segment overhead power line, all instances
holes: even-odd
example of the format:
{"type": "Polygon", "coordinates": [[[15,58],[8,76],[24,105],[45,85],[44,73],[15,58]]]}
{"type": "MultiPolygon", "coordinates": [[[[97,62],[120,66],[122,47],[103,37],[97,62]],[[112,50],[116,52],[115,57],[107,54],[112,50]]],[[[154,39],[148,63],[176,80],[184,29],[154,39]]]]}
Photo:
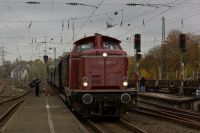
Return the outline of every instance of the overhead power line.
{"type": "MultiPolygon", "coordinates": [[[[156,18],[157,17],[163,14],[171,9],[176,7],[177,6],[182,4],[188,0],[176,0],[173,2],[172,1],[173,5],[173,7],[169,7],[163,11],[150,18],[147,20],[146,19],[146,23],[150,22],[156,18]],[[177,3],[178,4],[174,4],[175,3],[177,3]],[[182,1],[180,2],[178,1],[182,1]],[[178,3],[176,2],[178,2],[180,3],[178,3]]],[[[141,26],[143,26],[143,24],[139,24],[141,25],[138,25],[132,28],[124,33],[120,34],[122,35],[116,36],[119,37],[123,36],[129,33],[137,28],[141,26]]]]}
{"type": "MultiPolygon", "coordinates": [[[[193,14],[186,16],[175,19],[177,20],[170,21],[166,23],[166,27],[168,25],[170,25],[179,21],[180,21],[194,17],[200,14],[200,9],[196,10],[199,12],[196,12],[193,14]]],[[[153,28],[152,28],[148,30],[141,32],[143,33],[150,32],[156,29],[155,27],[153,28]]],[[[181,23],[182,23],[182,22],[181,21],[181,23]]]]}
{"type": "Polygon", "coordinates": [[[153,7],[157,8],[165,6],[166,7],[173,7],[171,5],[167,4],[151,4],[137,3],[129,3],[125,5],[132,6],[142,6],[153,7]]]}
{"type": "Polygon", "coordinates": [[[33,5],[39,5],[41,3],[39,2],[33,1],[30,1],[26,2],[26,4],[33,5]]]}
{"type": "Polygon", "coordinates": [[[89,4],[78,3],[74,3],[70,2],[72,3],[65,3],[68,5],[74,6],[78,6],[78,5],[91,7],[98,8],[98,6],[89,5],[89,4]]]}

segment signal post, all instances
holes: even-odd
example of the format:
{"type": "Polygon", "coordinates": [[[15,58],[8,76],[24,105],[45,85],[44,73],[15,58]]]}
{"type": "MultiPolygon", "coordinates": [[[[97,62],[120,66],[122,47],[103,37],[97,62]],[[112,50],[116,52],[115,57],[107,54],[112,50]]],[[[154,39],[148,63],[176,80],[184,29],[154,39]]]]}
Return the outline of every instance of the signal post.
{"type": "Polygon", "coordinates": [[[181,71],[181,75],[184,80],[185,76],[185,71],[184,68],[185,70],[184,65],[185,67],[184,60],[184,54],[186,51],[185,36],[185,34],[180,34],[179,37],[179,42],[180,56],[180,61],[181,71]]]}
{"type": "Polygon", "coordinates": [[[141,57],[141,53],[140,55],[141,49],[141,35],[139,34],[135,34],[134,37],[134,44],[135,58],[136,63],[135,70],[135,76],[137,77],[136,88],[138,91],[139,89],[139,83],[138,85],[139,77],[139,62],[138,62],[141,57]]]}
{"type": "Polygon", "coordinates": [[[179,42],[180,56],[180,60],[181,74],[181,84],[179,88],[179,95],[183,95],[183,82],[185,78],[185,71],[184,56],[184,52],[186,52],[185,36],[185,34],[180,34],[179,37],[179,42]]]}

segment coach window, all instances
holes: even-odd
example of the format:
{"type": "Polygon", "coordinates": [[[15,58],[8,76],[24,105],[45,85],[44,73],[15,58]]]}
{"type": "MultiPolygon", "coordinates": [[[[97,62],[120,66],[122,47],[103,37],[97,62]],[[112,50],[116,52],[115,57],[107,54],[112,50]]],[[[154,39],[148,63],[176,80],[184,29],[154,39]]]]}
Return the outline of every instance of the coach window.
{"type": "Polygon", "coordinates": [[[105,49],[120,49],[119,45],[117,43],[109,42],[104,42],[103,47],[105,49]]]}
{"type": "Polygon", "coordinates": [[[86,44],[82,44],[78,45],[78,47],[77,52],[81,52],[87,50],[93,49],[93,43],[84,43],[86,44]]]}

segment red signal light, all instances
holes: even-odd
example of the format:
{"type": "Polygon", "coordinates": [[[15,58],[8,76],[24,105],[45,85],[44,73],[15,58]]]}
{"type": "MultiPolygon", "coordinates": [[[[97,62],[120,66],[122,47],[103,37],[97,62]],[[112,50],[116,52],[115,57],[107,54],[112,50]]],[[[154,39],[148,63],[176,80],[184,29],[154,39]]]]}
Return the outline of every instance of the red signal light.
{"type": "Polygon", "coordinates": [[[135,40],[134,38],[135,47],[136,51],[137,49],[137,52],[141,52],[141,35],[139,34],[135,34],[135,40]]]}
{"type": "Polygon", "coordinates": [[[186,50],[185,41],[186,43],[185,38],[185,34],[180,34],[179,37],[179,44],[180,50],[181,48],[184,53],[186,50]]]}

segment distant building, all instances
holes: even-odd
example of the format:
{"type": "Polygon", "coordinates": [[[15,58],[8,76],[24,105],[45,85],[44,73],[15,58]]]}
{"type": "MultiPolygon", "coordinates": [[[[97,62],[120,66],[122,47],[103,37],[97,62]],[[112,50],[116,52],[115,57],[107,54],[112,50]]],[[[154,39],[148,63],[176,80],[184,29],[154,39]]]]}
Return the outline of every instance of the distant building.
{"type": "Polygon", "coordinates": [[[11,71],[11,73],[10,77],[13,79],[18,80],[23,82],[28,81],[28,69],[29,65],[25,64],[21,64],[19,65],[11,71]]]}

